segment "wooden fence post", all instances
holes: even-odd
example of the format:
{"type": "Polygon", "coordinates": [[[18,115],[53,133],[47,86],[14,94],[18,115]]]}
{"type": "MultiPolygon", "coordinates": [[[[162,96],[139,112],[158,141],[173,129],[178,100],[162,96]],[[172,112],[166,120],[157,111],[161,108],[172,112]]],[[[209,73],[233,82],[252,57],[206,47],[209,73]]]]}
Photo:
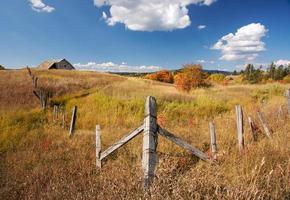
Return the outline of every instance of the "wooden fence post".
{"type": "Polygon", "coordinates": [[[217,146],[216,139],[215,124],[212,122],[209,123],[210,130],[211,144],[211,148],[212,156],[213,160],[216,160],[217,158],[217,146]]]}
{"type": "Polygon", "coordinates": [[[288,89],[286,90],[286,94],[288,105],[288,114],[290,117],[290,89],[288,89]]]}
{"type": "Polygon", "coordinates": [[[150,96],[146,98],[145,109],[144,129],[143,140],[143,149],[142,162],[142,166],[144,174],[144,189],[147,193],[153,181],[155,172],[155,168],[157,164],[158,160],[156,150],[158,141],[157,130],[157,112],[156,99],[150,96]]]}
{"type": "Polygon", "coordinates": [[[62,115],[62,128],[64,129],[66,125],[65,120],[66,122],[66,118],[65,114],[66,116],[65,109],[63,106],[62,115]]]}
{"type": "Polygon", "coordinates": [[[54,105],[53,114],[53,122],[56,122],[58,119],[58,106],[56,105],[54,105]]]}
{"type": "Polygon", "coordinates": [[[253,137],[253,141],[256,142],[257,140],[258,135],[257,134],[255,125],[251,117],[249,116],[248,115],[248,120],[249,124],[252,137],[253,137]]]}
{"type": "Polygon", "coordinates": [[[27,65],[26,69],[27,67],[28,74],[31,78],[32,77],[32,73],[29,67],[27,65]]]}
{"type": "Polygon", "coordinates": [[[101,154],[101,136],[100,125],[96,125],[96,166],[100,168],[102,167],[101,158],[100,160],[101,154]]]}
{"type": "Polygon", "coordinates": [[[72,115],[70,129],[70,133],[69,131],[70,135],[70,138],[72,138],[74,134],[75,126],[76,118],[77,110],[77,106],[74,106],[72,111],[72,115]]]}
{"type": "Polygon", "coordinates": [[[38,77],[34,77],[33,82],[33,86],[36,90],[37,87],[38,77]]]}
{"type": "Polygon", "coordinates": [[[281,104],[278,108],[277,115],[278,120],[282,120],[284,117],[283,108],[281,104]]]}
{"type": "Polygon", "coordinates": [[[267,137],[270,137],[271,136],[271,132],[266,121],[265,120],[265,119],[262,113],[261,112],[257,112],[258,117],[263,127],[265,133],[267,137]]]}
{"type": "Polygon", "coordinates": [[[243,114],[242,109],[240,105],[236,105],[236,114],[237,126],[238,140],[238,144],[240,153],[242,153],[242,152],[244,148],[244,138],[243,133],[244,135],[243,120],[243,114]]]}

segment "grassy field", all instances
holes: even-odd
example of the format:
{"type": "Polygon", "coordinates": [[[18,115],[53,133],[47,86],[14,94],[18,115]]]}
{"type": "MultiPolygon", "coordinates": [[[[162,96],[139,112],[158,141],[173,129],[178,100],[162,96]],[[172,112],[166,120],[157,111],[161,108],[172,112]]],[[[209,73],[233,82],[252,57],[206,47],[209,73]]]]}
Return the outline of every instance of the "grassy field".
{"type": "Polygon", "coordinates": [[[71,110],[74,105],[78,105],[78,112],[75,136],[71,141],[68,136],[68,127],[62,129],[59,122],[52,122],[52,108],[42,112],[37,98],[32,94],[32,82],[24,69],[17,71],[0,71],[0,199],[165,199],[290,199],[290,119],[287,115],[285,91],[290,85],[273,84],[261,85],[242,85],[216,86],[205,89],[197,89],[188,94],[179,93],[172,85],[146,80],[92,72],[68,71],[33,71],[39,78],[39,85],[54,93],[53,102],[63,103],[67,112],[69,121],[71,110]],[[102,148],[104,149],[141,124],[143,119],[145,97],[150,95],[155,96],[158,104],[158,120],[159,124],[210,155],[209,145],[210,141],[208,122],[214,121],[216,125],[218,152],[218,163],[214,165],[204,163],[160,136],[158,146],[159,164],[157,168],[155,181],[151,189],[151,196],[143,196],[141,163],[142,147],[142,135],[138,137],[108,158],[101,170],[95,167],[95,126],[100,123],[102,135],[102,148]],[[261,132],[257,143],[252,141],[246,116],[251,115],[256,123],[260,126],[256,113],[259,109],[263,112],[274,135],[269,139],[261,132]],[[235,114],[235,104],[243,105],[245,117],[245,150],[242,156],[238,153],[235,114]],[[279,105],[283,105],[284,116],[278,118],[277,113],[279,105]]]}

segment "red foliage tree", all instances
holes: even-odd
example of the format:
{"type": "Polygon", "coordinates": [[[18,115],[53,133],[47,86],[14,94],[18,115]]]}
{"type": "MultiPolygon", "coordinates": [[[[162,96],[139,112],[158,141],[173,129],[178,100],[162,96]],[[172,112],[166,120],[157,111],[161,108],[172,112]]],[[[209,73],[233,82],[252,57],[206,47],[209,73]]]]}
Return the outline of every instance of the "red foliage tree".
{"type": "Polygon", "coordinates": [[[201,65],[187,64],[189,65],[184,65],[183,70],[182,68],[181,72],[177,73],[174,78],[174,83],[177,89],[183,91],[189,92],[192,88],[202,87],[203,86],[207,86],[207,84],[205,81],[205,80],[208,76],[208,74],[202,72],[202,67],[201,65]]]}
{"type": "Polygon", "coordinates": [[[149,74],[144,77],[147,79],[154,80],[167,83],[173,83],[173,78],[172,73],[167,70],[163,70],[156,72],[152,74],[149,74]]]}

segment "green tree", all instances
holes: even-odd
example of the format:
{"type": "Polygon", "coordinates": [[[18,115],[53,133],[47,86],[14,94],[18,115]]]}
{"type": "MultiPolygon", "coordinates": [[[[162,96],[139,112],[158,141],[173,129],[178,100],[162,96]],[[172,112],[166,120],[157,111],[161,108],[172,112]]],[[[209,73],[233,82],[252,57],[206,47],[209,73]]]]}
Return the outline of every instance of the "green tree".
{"type": "Polygon", "coordinates": [[[253,84],[256,83],[260,82],[261,81],[263,77],[263,73],[261,69],[255,69],[253,64],[248,64],[245,69],[243,73],[244,77],[248,82],[253,84]]]}

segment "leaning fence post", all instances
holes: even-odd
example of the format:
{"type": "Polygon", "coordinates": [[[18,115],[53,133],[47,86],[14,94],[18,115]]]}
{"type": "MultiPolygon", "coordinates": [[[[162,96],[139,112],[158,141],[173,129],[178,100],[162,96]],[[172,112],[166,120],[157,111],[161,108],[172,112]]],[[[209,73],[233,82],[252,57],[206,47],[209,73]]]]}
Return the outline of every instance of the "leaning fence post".
{"type": "Polygon", "coordinates": [[[277,110],[278,115],[277,113],[278,120],[280,120],[284,118],[283,115],[284,117],[283,108],[281,104],[278,108],[278,112],[277,110]]]}
{"type": "Polygon", "coordinates": [[[261,112],[257,112],[258,117],[262,125],[264,130],[267,137],[270,137],[271,136],[271,132],[266,121],[265,120],[263,114],[261,112]]]}
{"type": "Polygon", "coordinates": [[[288,104],[288,114],[290,117],[290,89],[287,89],[286,92],[286,96],[288,104]]]}
{"type": "Polygon", "coordinates": [[[56,105],[54,105],[53,114],[53,122],[56,122],[58,119],[58,106],[56,105]]]}
{"type": "Polygon", "coordinates": [[[32,74],[32,73],[29,67],[27,65],[26,69],[27,68],[28,73],[31,78],[32,74]]]}
{"type": "Polygon", "coordinates": [[[251,133],[253,138],[253,141],[256,142],[257,140],[257,134],[256,130],[255,125],[251,117],[249,116],[248,115],[248,120],[250,128],[251,133]]]}
{"type": "Polygon", "coordinates": [[[238,139],[238,143],[240,154],[243,151],[244,147],[244,138],[243,133],[244,135],[243,122],[243,114],[242,109],[240,105],[236,105],[236,113],[237,127],[238,139]]]}
{"type": "Polygon", "coordinates": [[[96,125],[96,166],[100,168],[102,167],[101,158],[100,160],[101,152],[101,136],[100,125],[96,125]]]}
{"type": "Polygon", "coordinates": [[[156,99],[150,96],[146,98],[145,109],[144,129],[143,140],[143,149],[142,162],[142,166],[144,174],[144,191],[148,191],[152,183],[154,178],[155,168],[157,164],[158,160],[156,152],[158,136],[157,135],[157,112],[156,99]]]}
{"type": "Polygon", "coordinates": [[[37,87],[38,77],[34,76],[32,76],[33,87],[36,89],[37,87]]]}
{"type": "Polygon", "coordinates": [[[212,122],[209,123],[210,130],[211,144],[211,148],[212,156],[213,160],[216,160],[217,158],[217,154],[216,156],[217,150],[216,135],[215,128],[215,124],[212,122]]]}
{"type": "Polygon", "coordinates": [[[72,111],[72,115],[70,129],[70,133],[69,131],[70,135],[70,138],[72,138],[74,134],[75,125],[77,110],[77,106],[74,106],[73,110],[72,111]]]}
{"type": "Polygon", "coordinates": [[[65,110],[63,107],[62,114],[62,128],[64,129],[66,125],[65,126],[65,122],[66,118],[65,120],[66,116],[65,118],[66,112],[65,114],[65,110]]]}

